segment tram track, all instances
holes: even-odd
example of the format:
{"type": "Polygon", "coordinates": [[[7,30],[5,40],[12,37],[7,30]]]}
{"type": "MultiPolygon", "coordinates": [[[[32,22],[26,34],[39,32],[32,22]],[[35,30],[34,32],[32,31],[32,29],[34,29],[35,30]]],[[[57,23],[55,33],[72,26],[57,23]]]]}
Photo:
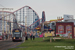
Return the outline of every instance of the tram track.
{"type": "Polygon", "coordinates": [[[14,42],[11,40],[6,40],[4,41],[0,41],[0,50],[6,50],[10,48],[16,47],[18,45],[22,43],[23,42],[14,42]]]}

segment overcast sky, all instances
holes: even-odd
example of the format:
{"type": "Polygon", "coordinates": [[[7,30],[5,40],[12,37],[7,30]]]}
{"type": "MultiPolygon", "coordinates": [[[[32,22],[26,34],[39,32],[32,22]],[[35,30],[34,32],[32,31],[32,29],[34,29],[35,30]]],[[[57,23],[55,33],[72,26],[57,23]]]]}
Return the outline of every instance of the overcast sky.
{"type": "Polygon", "coordinates": [[[40,18],[42,17],[42,11],[45,11],[46,20],[48,21],[52,19],[56,19],[58,15],[59,16],[62,16],[62,18],[64,14],[74,15],[75,17],[75,0],[0,0],[0,7],[5,6],[3,7],[11,8],[15,9],[12,11],[14,11],[26,5],[30,6],[30,7],[36,11],[40,18]]]}

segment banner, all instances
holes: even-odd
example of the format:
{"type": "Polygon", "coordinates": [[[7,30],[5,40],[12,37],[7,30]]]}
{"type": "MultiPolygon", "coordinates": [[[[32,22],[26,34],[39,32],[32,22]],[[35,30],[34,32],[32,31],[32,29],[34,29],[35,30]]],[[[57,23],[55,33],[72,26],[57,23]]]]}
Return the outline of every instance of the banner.
{"type": "Polygon", "coordinates": [[[46,32],[44,35],[44,37],[51,37],[55,36],[55,31],[51,31],[51,34],[50,32],[46,32]]]}

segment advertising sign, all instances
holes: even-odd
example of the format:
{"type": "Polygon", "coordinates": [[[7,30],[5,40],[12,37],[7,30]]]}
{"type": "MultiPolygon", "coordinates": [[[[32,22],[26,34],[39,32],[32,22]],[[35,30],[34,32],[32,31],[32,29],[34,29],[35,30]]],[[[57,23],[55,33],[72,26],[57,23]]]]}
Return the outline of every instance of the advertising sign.
{"type": "Polygon", "coordinates": [[[2,36],[2,32],[0,32],[0,36],[2,36]]]}
{"type": "Polygon", "coordinates": [[[60,25],[58,27],[58,33],[60,34],[64,33],[64,26],[60,25]]]}
{"type": "Polygon", "coordinates": [[[66,27],[66,32],[68,37],[71,38],[72,38],[72,26],[68,25],[66,27]]]}
{"type": "Polygon", "coordinates": [[[45,32],[44,36],[47,37],[51,37],[55,36],[55,31],[51,31],[51,33],[49,32],[45,32]]]}
{"type": "Polygon", "coordinates": [[[64,15],[64,20],[74,19],[73,15],[64,15]]]}
{"type": "Polygon", "coordinates": [[[68,25],[66,27],[66,33],[72,33],[72,26],[68,25]]]}

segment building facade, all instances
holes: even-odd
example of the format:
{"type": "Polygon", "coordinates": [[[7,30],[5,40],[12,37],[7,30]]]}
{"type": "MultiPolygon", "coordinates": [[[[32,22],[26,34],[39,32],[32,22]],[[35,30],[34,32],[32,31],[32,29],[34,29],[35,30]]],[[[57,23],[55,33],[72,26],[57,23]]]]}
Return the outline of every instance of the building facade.
{"type": "Polygon", "coordinates": [[[61,34],[65,37],[69,36],[67,35],[70,34],[70,37],[73,38],[74,38],[74,23],[72,22],[56,22],[56,34],[61,34]]]}

